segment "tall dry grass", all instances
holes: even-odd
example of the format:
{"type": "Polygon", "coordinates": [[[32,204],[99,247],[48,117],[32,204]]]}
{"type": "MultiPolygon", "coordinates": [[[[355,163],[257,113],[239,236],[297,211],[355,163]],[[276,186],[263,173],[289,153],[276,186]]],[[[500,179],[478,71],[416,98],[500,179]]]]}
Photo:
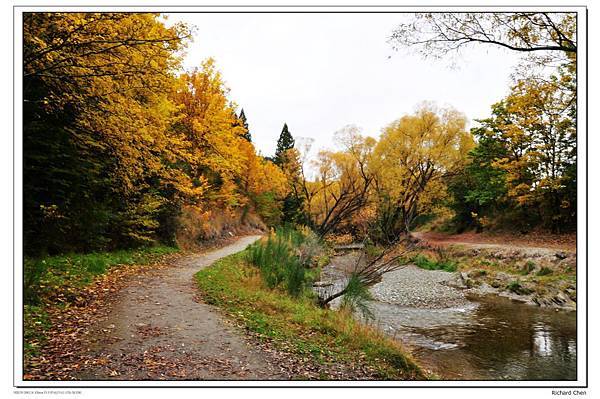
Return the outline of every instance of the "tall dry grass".
{"type": "Polygon", "coordinates": [[[239,209],[234,210],[212,209],[203,209],[199,207],[191,206],[185,206],[179,218],[179,226],[176,236],[176,240],[178,247],[186,250],[193,249],[204,242],[229,236],[233,236],[267,231],[267,227],[258,216],[253,213],[239,209]]]}

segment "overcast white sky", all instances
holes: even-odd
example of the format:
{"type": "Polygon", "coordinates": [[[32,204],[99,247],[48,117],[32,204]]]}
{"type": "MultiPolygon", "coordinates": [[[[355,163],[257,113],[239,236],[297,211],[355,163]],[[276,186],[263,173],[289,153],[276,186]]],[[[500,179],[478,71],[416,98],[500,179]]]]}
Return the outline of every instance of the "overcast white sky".
{"type": "Polygon", "coordinates": [[[334,148],[333,134],[345,125],[354,124],[362,128],[364,133],[377,137],[384,126],[405,114],[412,112],[421,101],[434,101],[443,106],[450,105],[462,112],[471,120],[488,116],[491,105],[507,94],[512,69],[518,61],[518,54],[493,47],[465,51],[457,69],[450,68],[447,62],[424,60],[419,56],[393,50],[386,41],[394,27],[409,15],[397,14],[196,14],[170,14],[169,21],[184,21],[196,26],[194,42],[189,46],[184,64],[189,69],[199,65],[204,58],[213,57],[230,90],[230,98],[245,110],[255,145],[263,155],[271,155],[285,121],[294,137],[310,137],[316,139],[313,148],[334,148]]]}

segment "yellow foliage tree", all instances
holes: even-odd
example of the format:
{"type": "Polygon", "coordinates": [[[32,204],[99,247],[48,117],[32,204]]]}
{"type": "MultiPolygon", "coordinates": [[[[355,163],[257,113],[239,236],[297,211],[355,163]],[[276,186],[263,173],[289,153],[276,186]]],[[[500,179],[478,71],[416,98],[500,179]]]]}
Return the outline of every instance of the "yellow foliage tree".
{"type": "Polygon", "coordinates": [[[394,241],[402,232],[409,232],[416,217],[424,212],[431,210],[432,205],[445,194],[443,178],[453,173],[463,163],[467,153],[475,145],[472,136],[465,131],[466,119],[464,115],[452,109],[439,109],[430,104],[424,104],[412,115],[405,116],[386,127],[374,150],[370,165],[374,178],[374,188],[377,204],[377,223],[379,239],[386,241],[394,241]]]}
{"type": "Polygon", "coordinates": [[[493,106],[493,117],[482,121],[486,138],[501,143],[505,155],[494,160],[490,165],[505,172],[508,199],[525,213],[533,213],[527,210],[534,209],[546,226],[558,231],[565,222],[573,223],[575,215],[576,183],[576,94],[570,87],[571,81],[570,74],[560,76],[553,76],[548,79],[529,79],[517,81],[508,97],[493,106]]]}
{"type": "Polygon", "coordinates": [[[256,211],[263,219],[267,224],[272,226],[280,223],[281,211],[281,202],[289,191],[289,187],[286,176],[282,170],[274,164],[255,154],[255,147],[247,140],[244,140],[238,144],[245,161],[240,176],[240,190],[245,199],[244,217],[251,208],[256,211]]]}
{"type": "Polygon", "coordinates": [[[220,72],[216,70],[214,60],[208,58],[200,68],[181,75],[176,89],[172,91],[171,97],[179,112],[179,119],[174,123],[173,130],[183,137],[186,143],[183,153],[189,173],[207,190],[207,198],[224,207],[234,207],[243,205],[244,201],[237,190],[236,179],[242,172],[246,160],[240,147],[244,145],[241,137],[245,132],[244,127],[240,125],[234,110],[235,105],[230,103],[227,97],[229,91],[224,86],[220,72]]]}
{"type": "MultiPolygon", "coordinates": [[[[147,242],[153,238],[161,209],[177,197],[198,195],[197,188],[181,169],[179,153],[186,144],[169,130],[177,111],[165,95],[173,85],[175,71],[180,62],[179,53],[184,47],[189,34],[187,27],[179,23],[167,28],[159,15],[144,13],[25,13],[24,18],[24,138],[28,148],[25,161],[27,165],[26,188],[30,197],[26,206],[34,227],[40,218],[36,210],[41,206],[56,206],[58,213],[64,216],[56,227],[74,242],[93,241],[111,231],[114,239],[122,241],[119,245],[128,245],[126,241],[147,242]],[[53,189],[60,180],[61,190],[53,189]],[[82,204],[92,200],[92,206],[82,204]]],[[[33,227],[31,235],[39,234],[39,229],[33,227]]],[[[98,245],[85,243],[84,249],[98,245]]]]}
{"type": "Polygon", "coordinates": [[[308,216],[311,223],[321,237],[336,230],[342,223],[346,222],[366,205],[369,198],[369,191],[374,178],[367,165],[376,141],[372,138],[362,136],[358,128],[352,126],[348,126],[336,133],[336,141],[344,145],[344,150],[336,152],[328,151],[321,151],[314,165],[318,168],[318,175],[314,182],[309,182],[305,180],[303,190],[305,196],[308,216]]]}
{"type": "Polygon", "coordinates": [[[207,59],[199,69],[181,75],[178,84],[171,94],[172,100],[178,108],[179,114],[177,121],[173,125],[173,130],[183,137],[187,146],[183,152],[187,170],[191,177],[203,187],[205,194],[197,204],[206,208],[216,206],[225,211],[244,210],[242,220],[250,210],[255,210],[271,224],[278,223],[278,201],[286,192],[286,178],[280,169],[257,155],[253,144],[244,138],[248,130],[235,113],[235,105],[228,100],[229,90],[224,86],[221,74],[216,70],[214,59],[207,59]]]}

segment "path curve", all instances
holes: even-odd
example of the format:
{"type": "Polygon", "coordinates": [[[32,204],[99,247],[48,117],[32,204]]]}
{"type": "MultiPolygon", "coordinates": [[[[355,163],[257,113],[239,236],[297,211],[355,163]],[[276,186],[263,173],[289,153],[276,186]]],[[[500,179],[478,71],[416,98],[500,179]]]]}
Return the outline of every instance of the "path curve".
{"type": "Polygon", "coordinates": [[[88,349],[94,362],[78,377],[89,380],[103,380],[107,379],[134,380],[178,379],[183,380],[280,379],[279,369],[266,353],[253,348],[249,341],[213,307],[198,300],[198,290],[194,281],[194,274],[223,257],[243,250],[248,245],[257,240],[261,236],[246,236],[225,247],[207,253],[188,256],[178,260],[175,266],[160,270],[152,275],[136,276],[120,293],[107,318],[95,329],[93,342],[88,349]]]}

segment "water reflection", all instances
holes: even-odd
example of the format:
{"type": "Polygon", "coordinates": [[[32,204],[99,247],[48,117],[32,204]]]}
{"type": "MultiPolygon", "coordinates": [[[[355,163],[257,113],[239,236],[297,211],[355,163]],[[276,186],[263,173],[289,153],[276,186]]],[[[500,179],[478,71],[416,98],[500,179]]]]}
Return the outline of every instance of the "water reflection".
{"type": "Polygon", "coordinates": [[[550,332],[545,329],[546,325],[541,324],[537,324],[534,328],[534,333],[533,340],[535,355],[544,356],[552,356],[552,336],[550,332]]]}
{"type": "Polygon", "coordinates": [[[576,380],[576,322],[574,313],[544,309],[513,302],[506,298],[490,297],[472,298],[473,304],[465,307],[445,309],[425,309],[403,308],[394,305],[375,302],[372,307],[379,328],[414,348],[415,356],[439,375],[449,379],[576,380]]]}

